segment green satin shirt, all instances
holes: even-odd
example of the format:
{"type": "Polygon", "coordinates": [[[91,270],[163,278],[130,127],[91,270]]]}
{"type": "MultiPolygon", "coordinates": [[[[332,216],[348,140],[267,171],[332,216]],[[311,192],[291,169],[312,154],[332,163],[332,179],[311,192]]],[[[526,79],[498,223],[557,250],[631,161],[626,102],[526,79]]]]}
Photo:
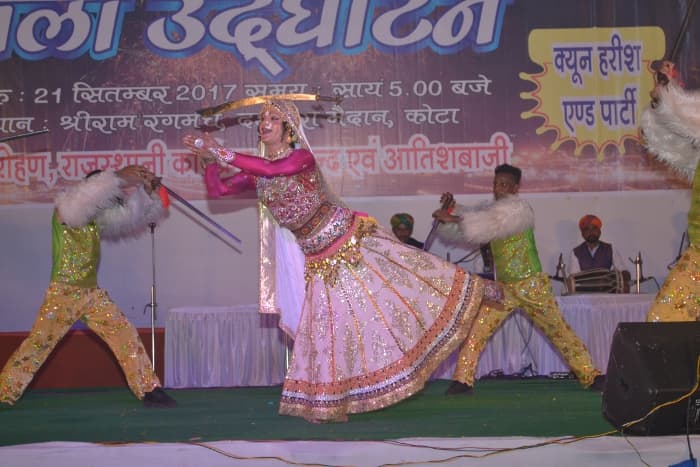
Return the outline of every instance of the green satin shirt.
{"type": "Polygon", "coordinates": [[[97,225],[93,222],[78,228],[72,228],[59,222],[57,213],[55,210],[52,220],[52,253],[53,261],[52,266],[51,281],[82,287],[97,287],[97,272],[100,256],[100,237],[97,225]]]}
{"type": "Polygon", "coordinates": [[[688,215],[688,237],[690,245],[696,247],[700,247],[700,164],[695,170],[691,203],[688,215]]]}
{"type": "Polygon", "coordinates": [[[491,240],[490,245],[492,250],[497,280],[504,282],[514,282],[522,280],[541,272],[542,269],[537,250],[534,237],[534,230],[531,228],[504,239],[491,240]]]}

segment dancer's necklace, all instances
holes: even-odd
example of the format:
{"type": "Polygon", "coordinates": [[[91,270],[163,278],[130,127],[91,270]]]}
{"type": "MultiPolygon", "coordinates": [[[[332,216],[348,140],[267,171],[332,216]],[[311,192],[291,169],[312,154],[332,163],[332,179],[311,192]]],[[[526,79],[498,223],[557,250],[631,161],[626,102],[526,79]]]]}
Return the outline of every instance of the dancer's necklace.
{"type": "Polygon", "coordinates": [[[285,157],[290,151],[291,153],[291,148],[289,147],[284,147],[279,150],[274,152],[267,155],[266,154],[266,158],[273,160],[279,159],[285,157]]]}

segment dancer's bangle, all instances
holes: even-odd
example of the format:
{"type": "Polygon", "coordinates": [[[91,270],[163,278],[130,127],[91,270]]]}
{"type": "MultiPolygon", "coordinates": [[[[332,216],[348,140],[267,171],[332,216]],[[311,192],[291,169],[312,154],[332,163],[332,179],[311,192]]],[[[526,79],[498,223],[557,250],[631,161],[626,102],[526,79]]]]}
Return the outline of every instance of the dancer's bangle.
{"type": "Polygon", "coordinates": [[[220,161],[227,163],[231,163],[235,160],[236,156],[235,152],[227,148],[220,146],[217,147],[212,149],[211,148],[209,152],[220,161]]]}

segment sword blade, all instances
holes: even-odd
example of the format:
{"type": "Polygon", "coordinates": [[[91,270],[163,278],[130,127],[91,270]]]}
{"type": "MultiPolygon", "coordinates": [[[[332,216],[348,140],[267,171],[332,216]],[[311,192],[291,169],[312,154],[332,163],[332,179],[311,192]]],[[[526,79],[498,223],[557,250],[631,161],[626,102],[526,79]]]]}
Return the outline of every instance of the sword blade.
{"type": "Polygon", "coordinates": [[[171,189],[164,185],[160,185],[165,188],[169,195],[191,210],[197,214],[202,218],[207,221],[213,226],[226,235],[230,238],[239,243],[243,243],[240,239],[232,233],[212,219],[185,199],[180,195],[171,189]]]}
{"type": "Polygon", "coordinates": [[[41,130],[40,130],[14,135],[2,138],[0,138],[0,143],[9,141],[22,138],[29,137],[49,132],[49,129],[43,129],[41,130]]]}

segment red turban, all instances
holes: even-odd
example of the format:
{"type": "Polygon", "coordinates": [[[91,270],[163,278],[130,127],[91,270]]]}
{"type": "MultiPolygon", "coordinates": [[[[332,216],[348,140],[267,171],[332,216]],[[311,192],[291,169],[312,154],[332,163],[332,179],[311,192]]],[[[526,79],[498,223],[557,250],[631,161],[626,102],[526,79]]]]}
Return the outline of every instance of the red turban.
{"type": "Polygon", "coordinates": [[[584,216],[579,220],[579,229],[583,229],[586,226],[591,224],[595,226],[600,229],[601,227],[602,229],[602,222],[597,216],[590,214],[588,214],[584,216]]]}

